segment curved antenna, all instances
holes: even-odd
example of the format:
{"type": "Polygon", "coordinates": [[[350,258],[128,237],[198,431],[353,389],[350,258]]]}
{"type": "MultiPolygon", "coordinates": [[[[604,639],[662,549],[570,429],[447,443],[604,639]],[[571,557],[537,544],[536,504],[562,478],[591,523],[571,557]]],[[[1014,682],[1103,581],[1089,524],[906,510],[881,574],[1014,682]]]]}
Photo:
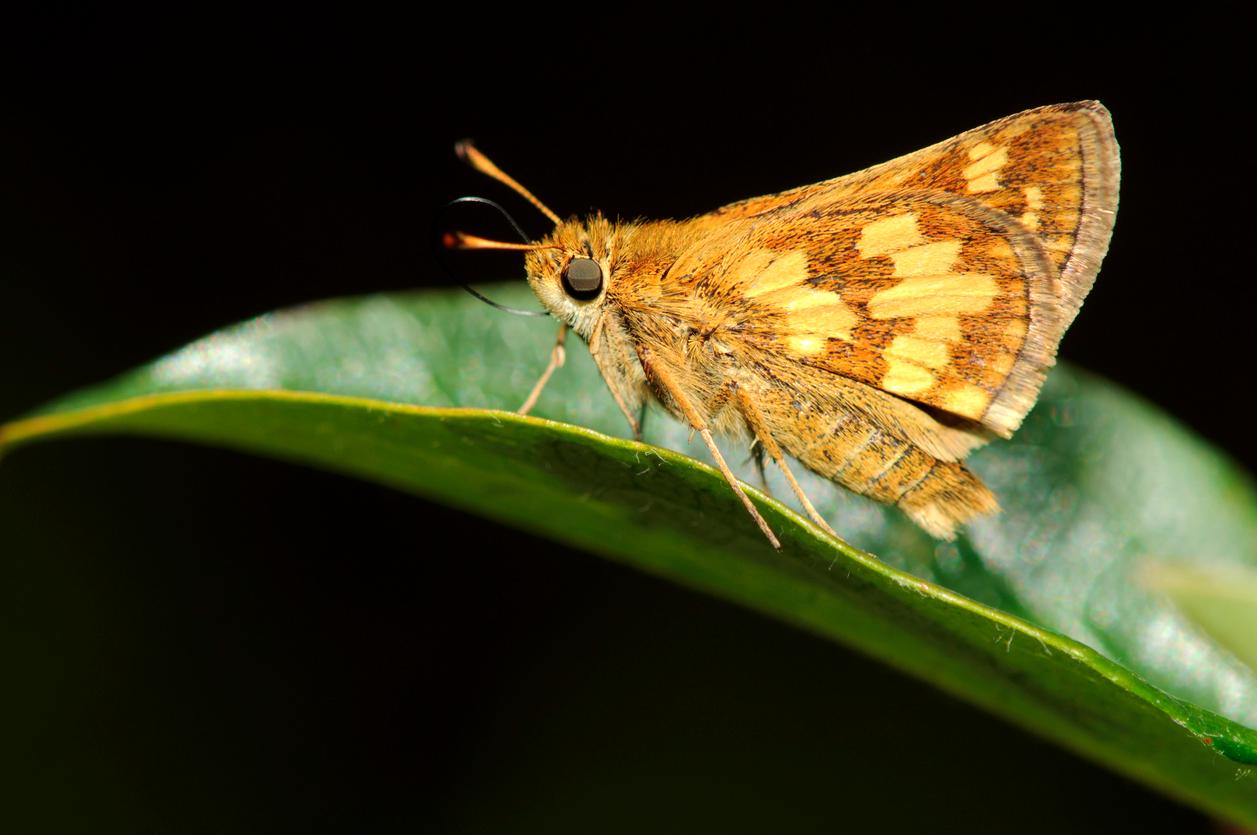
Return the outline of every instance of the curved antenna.
{"type": "MultiPolygon", "coordinates": [[[[446,249],[460,248],[466,244],[468,248],[531,249],[535,247],[498,243],[474,236],[470,236],[460,232],[445,232],[442,237],[442,242],[446,249]],[[481,243],[486,245],[469,245],[472,241],[481,243]]],[[[467,203],[483,204],[492,207],[505,217],[508,222],[525,242],[529,241],[528,236],[516,221],[501,205],[489,199],[475,196],[465,196],[451,201],[444,207],[443,216],[455,205],[467,203]]],[[[511,314],[530,317],[542,317],[550,315],[547,310],[529,310],[511,307],[494,301],[465,283],[460,283],[461,287],[474,297],[495,308],[511,314]]]]}
{"type": "Polygon", "coordinates": [[[531,203],[544,214],[558,227],[561,223],[561,219],[529,191],[513,178],[504,172],[475,147],[471,139],[465,139],[455,143],[455,152],[458,157],[465,161],[478,171],[491,177],[506,185],[531,203]]]}
{"type": "Polygon", "coordinates": [[[498,211],[507,221],[525,243],[530,243],[531,239],[509,212],[498,203],[490,199],[477,196],[465,196],[450,201],[443,210],[447,212],[455,205],[470,203],[486,205],[498,211]]]}
{"type": "Polygon", "coordinates": [[[542,317],[549,316],[549,312],[544,310],[539,311],[516,308],[500,304],[492,300],[467,284],[462,284],[461,287],[476,298],[497,309],[515,315],[531,317],[542,317]]]}

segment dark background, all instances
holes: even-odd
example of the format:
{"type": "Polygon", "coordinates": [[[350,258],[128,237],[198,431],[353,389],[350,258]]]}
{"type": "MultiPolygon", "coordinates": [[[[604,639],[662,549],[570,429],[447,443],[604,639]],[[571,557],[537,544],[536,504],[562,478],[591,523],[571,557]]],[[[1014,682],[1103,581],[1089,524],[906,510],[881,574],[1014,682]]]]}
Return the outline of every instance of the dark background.
{"type": "MultiPolygon", "coordinates": [[[[718,601],[385,489],[229,452],[141,440],[92,439],[16,452],[0,466],[0,828],[28,831],[800,831],[860,830],[1209,831],[1205,818],[850,652],[718,601]]],[[[687,20],[623,6],[607,21],[547,6],[491,22],[487,7],[446,7],[436,16],[190,15],[57,12],[5,26],[0,147],[0,420],[155,357],[225,324],[313,298],[452,283],[429,256],[434,213],[453,196],[503,192],[454,161],[452,141],[468,135],[562,215],[598,207],[615,216],[679,216],[862,168],[1030,106],[1097,97],[1112,110],[1124,157],[1121,206],[1111,255],[1061,354],[1143,393],[1252,467],[1257,452],[1245,414],[1252,321],[1250,68],[1237,46],[1190,29],[1088,32],[1076,21],[980,31],[967,7],[960,29],[909,26],[910,20],[687,20]]]]}

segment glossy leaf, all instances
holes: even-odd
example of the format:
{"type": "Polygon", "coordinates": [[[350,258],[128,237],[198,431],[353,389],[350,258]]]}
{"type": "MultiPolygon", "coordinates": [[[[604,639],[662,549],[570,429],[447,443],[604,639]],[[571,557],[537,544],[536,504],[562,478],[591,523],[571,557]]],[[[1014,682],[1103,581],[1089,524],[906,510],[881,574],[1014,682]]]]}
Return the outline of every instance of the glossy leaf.
{"type": "MultiPolygon", "coordinates": [[[[683,427],[659,412],[648,416],[647,445],[626,441],[624,421],[578,342],[531,418],[511,414],[540,372],[553,337],[553,322],[505,316],[459,293],[424,293],[329,302],[266,316],[206,338],[121,378],[81,392],[2,429],[6,447],[79,432],[123,432],[170,436],[252,450],[353,474],[466,508],[756,608],[870,653],[1117,769],[1217,813],[1257,825],[1257,675],[1182,616],[1166,597],[1135,582],[1147,559],[1202,566],[1253,565],[1257,507],[1251,484],[1229,462],[1156,410],[1112,384],[1064,366],[1054,370],[1040,403],[1015,439],[977,452],[972,464],[997,493],[1006,512],[976,524],[956,543],[934,542],[893,509],[870,503],[810,474],[801,480],[821,510],[851,546],[828,539],[783,503],[755,494],[785,549],[772,551],[705,458],[683,427]]],[[[525,287],[495,290],[506,304],[534,305],[525,287]]],[[[791,497],[775,472],[769,482],[777,497],[791,497]]]]}

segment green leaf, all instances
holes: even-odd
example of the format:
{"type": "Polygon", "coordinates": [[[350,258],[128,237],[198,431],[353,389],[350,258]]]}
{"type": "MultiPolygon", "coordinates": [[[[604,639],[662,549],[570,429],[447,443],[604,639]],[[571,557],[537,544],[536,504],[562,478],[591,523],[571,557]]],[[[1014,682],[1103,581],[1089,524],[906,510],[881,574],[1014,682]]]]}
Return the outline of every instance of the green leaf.
{"type": "Polygon", "coordinates": [[[1145,572],[1144,579],[1149,586],[1165,593],[1199,626],[1253,669],[1257,669],[1257,570],[1240,566],[1187,566],[1172,564],[1151,564],[1145,572]]]}
{"type": "MultiPolygon", "coordinates": [[[[1219,814],[1257,826],[1257,674],[1185,619],[1165,597],[1135,582],[1146,559],[1192,566],[1254,565],[1257,504],[1252,486],[1233,465],[1157,411],[1111,384],[1064,366],[1054,370],[1039,405],[1015,439],[977,452],[972,466],[998,494],[1006,512],[976,524],[956,543],[936,543],[894,510],[863,500],[807,473],[801,480],[821,511],[852,546],[829,540],[785,504],[754,494],[785,548],[773,551],[682,427],[660,412],[649,415],[646,446],[622,438],[627,428],[583,348],[576,344],[530,418],[511,414],[541,371],[553,337],[553,322],[504,316],[459,293],[422,293],[329,302],[266,316],[218,333],[123,377],[72,395],[0,430],[6,446],[79,433],[121,432],[168,436],[251,450],[354,474],[495,518],[761,610],[855,647],[1119,770],[1219,814]]],[[[495,290],[506,304],[535,305],[525,287],[495,290]]],[[[775,472],[769,481],[776,496],[791,497],[775,472]]]]}

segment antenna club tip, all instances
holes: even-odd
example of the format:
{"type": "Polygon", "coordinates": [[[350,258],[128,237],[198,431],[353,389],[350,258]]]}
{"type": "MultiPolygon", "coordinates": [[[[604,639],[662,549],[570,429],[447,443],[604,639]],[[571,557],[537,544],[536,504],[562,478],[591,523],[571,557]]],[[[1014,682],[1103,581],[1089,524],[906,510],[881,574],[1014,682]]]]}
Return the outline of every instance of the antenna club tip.
{"type": "Polygon", "coordinates": [[[473,140],[469,138],[465,138],[456,142],[454,146],[454,151],[457,157],[463,161],[468,161],[471,154],[475,149],[473,140]]]}
{"type": "Polygon", "coordinates": [[[463,243],[463,236],[460,232],[447,231],[442,236],[442,244],[447,249],[458,249],[462,247],[463,243]]]}

